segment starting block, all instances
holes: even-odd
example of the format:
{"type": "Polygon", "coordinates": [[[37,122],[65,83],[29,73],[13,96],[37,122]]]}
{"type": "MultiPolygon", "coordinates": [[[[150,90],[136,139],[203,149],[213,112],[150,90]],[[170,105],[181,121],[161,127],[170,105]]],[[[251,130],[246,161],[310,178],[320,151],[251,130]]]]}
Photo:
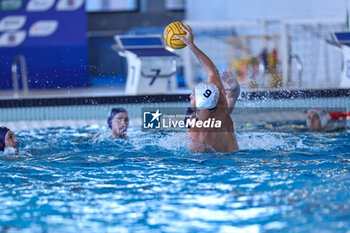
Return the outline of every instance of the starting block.
{"type": "Polygon", "coordinates": [[[169,90],[177,88],[176,69],[176,61],[177,55],[171,51],[167,50],[162,39],[161,35],[145,35],[141,36],[137,35],[116,35],[114,38],[117,43],[117,50],[120,56],[126,57],[128,66],[125,94],[131,95],[146,94],[166,94],[169,90]]]}

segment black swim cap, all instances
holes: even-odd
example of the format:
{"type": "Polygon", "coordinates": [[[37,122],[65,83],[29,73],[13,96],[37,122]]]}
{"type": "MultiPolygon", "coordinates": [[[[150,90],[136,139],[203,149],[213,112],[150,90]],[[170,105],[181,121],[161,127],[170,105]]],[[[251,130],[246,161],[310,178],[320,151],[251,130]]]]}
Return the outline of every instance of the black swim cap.
{"type": "Polygon", "coordinates": [[[112,123],[113,119],[115,116],[116,115],[119,113],[124,112],[128,112],[123,108],[113,108],[111,111],[107,120],[108,125],[111,130],[112,128],[112,123]]]}
{"type": "Polygon", "coordinates": [[[8,128],[4,127],[0,127],[0,151],[4,151],[5,145],[5,137],[6,135],[9,130],[8,128]]]}

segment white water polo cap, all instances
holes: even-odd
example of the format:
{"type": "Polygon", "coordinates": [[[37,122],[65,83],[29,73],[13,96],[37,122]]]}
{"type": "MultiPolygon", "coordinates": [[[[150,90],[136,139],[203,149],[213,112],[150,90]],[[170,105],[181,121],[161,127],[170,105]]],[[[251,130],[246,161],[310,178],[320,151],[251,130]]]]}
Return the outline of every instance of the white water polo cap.
{"type": "Polygon", "coordinates": [[[218,102],[219,96],[219,89],[212,83],[207,82],[203,82],[196,85],[195,90],[195,100],[196,108],[199,109],[211,109],[215,108],[218,102]]]}
{"type": "Polygon", "coordinates": [[[322,127],[322,129],[326,127],[331,119],[331,118],[327,111],[321,108],[317,107],[316,108],[312,108],[307,111],[307,115],[308,114],[312,112],[313,112],[317,113],[320,119],[321,129],[322,127]]]}

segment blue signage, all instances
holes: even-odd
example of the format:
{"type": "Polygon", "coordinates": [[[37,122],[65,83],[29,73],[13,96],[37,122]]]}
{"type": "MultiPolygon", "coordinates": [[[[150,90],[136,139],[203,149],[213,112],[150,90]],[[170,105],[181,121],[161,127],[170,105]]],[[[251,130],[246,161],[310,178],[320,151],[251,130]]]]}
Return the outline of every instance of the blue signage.
{"type": "Polygon", "coordinates": [[[11,66],[18,55],[23,55],[26,62],[29,89],[79,87],[86,86],[88,82],[87,51],[87,44],[86,31],[87,27],[84,0],[30,0],[26,1],[18,0],[0,0],[0,89],[13,89],[11,66]]]}

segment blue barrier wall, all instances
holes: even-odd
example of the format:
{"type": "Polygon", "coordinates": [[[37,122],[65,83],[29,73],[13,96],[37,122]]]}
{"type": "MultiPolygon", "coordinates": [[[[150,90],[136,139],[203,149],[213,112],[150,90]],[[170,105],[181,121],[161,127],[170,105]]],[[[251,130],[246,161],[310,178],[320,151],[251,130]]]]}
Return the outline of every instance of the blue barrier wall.
{"type": "Polygon", "coordinates": [[[24,55],[27,65],[28,83],[29,89],[79,87],[86,86],[88,82],[87,49],[87,41],[86,37],[87,27],[84,0],[30,0],[26,1],[18,0],[0,0],[0,89],[12,89],[12,81],[11,66],[15,57],[20,54],[24,55]]]}

